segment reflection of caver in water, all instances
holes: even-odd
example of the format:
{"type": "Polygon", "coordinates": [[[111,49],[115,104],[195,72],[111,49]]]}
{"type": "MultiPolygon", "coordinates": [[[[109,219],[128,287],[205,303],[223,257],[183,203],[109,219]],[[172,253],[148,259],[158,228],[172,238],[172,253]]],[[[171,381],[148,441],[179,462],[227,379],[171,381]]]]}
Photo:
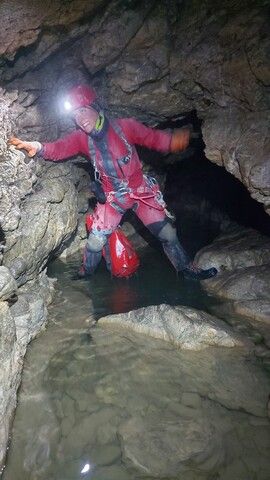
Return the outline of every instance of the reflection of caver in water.
{"type": "Polygon", "coordinates": [[[161,241],[164,251],[177,271],[182,271],[185,277],[195,279],[204,279],[214,276],[217,272],[215,268],[204,270],[198,268],[193,264],[177,238],[176,231],[167,215],[164,201],[156,181],[143,175],[141,162],[134,145],[136,144],[165,153],[182,151],[189,145],[189,129],[176,130],[172,133],[150,128],[132,118],[111,120],[106,117],[97,102],[96,92],[88,86],[80,85],[70,90],[66,99],[65,106],[73,118],[79,129],[61,139],[51,143],[25,142],[13,138],[9,142],[19,148],[25,148],[31,156],[39,152],[45,159],[55,161],[62,160],[77,154],[83,154],[90,158],[94,168],[96,184],[100,191],[98,200],[105,203],[98,203],[93,215],[93,225],[86,244],[84,257],[85,261],[81,271],[82,275],[92,274],[101,260],[102,250],[107,241],[108,237],[118,226],[123,215],[128,209],[132,209],[151,233],[161,241]]]}

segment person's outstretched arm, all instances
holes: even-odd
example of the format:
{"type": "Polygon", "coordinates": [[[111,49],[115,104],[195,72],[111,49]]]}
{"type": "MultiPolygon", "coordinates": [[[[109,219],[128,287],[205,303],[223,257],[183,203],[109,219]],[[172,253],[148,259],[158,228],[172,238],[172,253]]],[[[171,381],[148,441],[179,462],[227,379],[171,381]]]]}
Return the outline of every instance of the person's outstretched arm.
{"type": "Polygon", "coordinates": [[[172,132],[151,128],[132,118],[128,118],[119,120],[120,125],[128,140],[131,144],[135,144],[147,147],[147,148],[167,153],[174,153],[182,151],[188,147],[190,139],[190,130],[187,128],[177,129],[172,132]]]}
{"type": "Polygon", "coordinates": [[[83,134],[80,130],[76,130],[70,134],[54,142],[46,143],[42,143],[35,141],[26,141],[19,139],[15,137],[10,138],[8,144],[15,146],[16,149],[22,149],[27,151],[29,157],[34,157],[37,153],[45,159],[45,160],[58,161],[66,159],[78,154],[83,153],[88,153],[87,148],[87,139],[85,139],[83,134]]]}

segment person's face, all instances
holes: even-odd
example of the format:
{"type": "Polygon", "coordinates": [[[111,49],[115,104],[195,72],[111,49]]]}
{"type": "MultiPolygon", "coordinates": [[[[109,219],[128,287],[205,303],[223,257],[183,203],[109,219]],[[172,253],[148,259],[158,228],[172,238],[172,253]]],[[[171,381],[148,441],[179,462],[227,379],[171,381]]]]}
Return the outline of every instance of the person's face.
{"type": "Polygon", "coordinates": [[[79,108],[74,111],[73,116],[74,120],[79,127],[88,134],[94,129],[97,120],[99,116],[98,112],[94,109],[90,107],[81,107],[83,108],[79,108]]]}

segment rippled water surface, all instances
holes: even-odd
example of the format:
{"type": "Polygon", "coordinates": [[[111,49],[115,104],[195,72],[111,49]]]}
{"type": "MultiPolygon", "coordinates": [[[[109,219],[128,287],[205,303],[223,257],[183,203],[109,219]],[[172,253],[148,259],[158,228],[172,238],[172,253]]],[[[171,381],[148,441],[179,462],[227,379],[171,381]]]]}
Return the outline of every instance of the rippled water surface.
{"type": "Polygon", "coordinates": [[[270,480],[270,431],[266,408],[270,381],[252,357],[248,358],[236,349],[212,348],[200,352],[180,351],[166,343],[148,338],[128,331],[97,326],[89,328],[99,317],[114,312],[121,312],[147,305],[164,303],[188,305],[204,309],[209,301],[196,283],[189,283],[177,278],[165,259],[152,251],[145,259],[137,276],[129,280],[112,279],[102,266],[88,282],[71,280],[78,260],[67,264],[57,261],[52,265],[50,274],[58,278],[56,298],[51,308],[48,328],[31,344],[27,354],[12,438],[4,480],[134,480],[143,478],[149,480],[270,480]]]}

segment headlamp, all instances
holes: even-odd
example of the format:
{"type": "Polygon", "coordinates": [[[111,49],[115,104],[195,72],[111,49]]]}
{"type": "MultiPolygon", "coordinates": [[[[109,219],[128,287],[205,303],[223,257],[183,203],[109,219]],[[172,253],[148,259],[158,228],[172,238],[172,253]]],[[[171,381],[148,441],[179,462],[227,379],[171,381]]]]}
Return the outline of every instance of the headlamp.
{"type": "Polygon", "coordinates": [[[66,111],[70,111],[72,108],[72,107],[71,103],[67,100],[65,100],[64,103],[64,107],[66,111]]]}

